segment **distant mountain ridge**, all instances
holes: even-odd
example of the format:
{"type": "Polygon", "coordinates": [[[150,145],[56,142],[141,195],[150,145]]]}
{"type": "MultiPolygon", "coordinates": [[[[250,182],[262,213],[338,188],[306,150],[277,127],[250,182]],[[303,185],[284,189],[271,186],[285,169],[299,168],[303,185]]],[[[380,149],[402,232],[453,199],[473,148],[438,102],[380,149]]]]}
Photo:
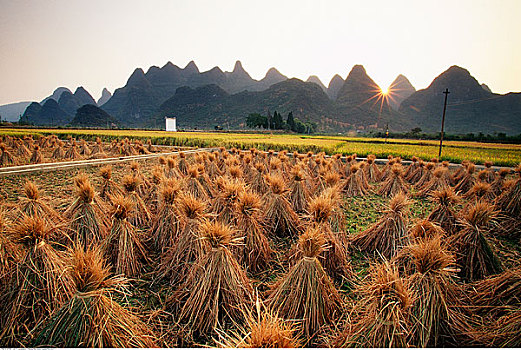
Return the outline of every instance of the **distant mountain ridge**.
{"type": "Polygon", "coordinates": [[[77,110],[84,105],[96,105],[95,101],[87,90],[80,86],[75,90],[74,95],[69,89],[64,87],[60,87],[55,90],[52,95],[44,99],[41,103],[33,102],[26,108],[21,118],[23,122],[39,125],[64,125],[69,123],[76,114],[77,110]]]}
{"type": "Polygon", "coordinates": [[[17,122],[26,109],[31,103],[30,101],[25,101],[3,105],[0,106],[0,114],[2,121],[17,122]]]}
{"type": "Polygon", "coordinates": [[[521,134],[521,93],[510,93],[505,95],[495,94],[485,89],[466,69],[456,66],[452,66],[433,80],[433,81],[426,89],[418,90],[400,104],[399,112],[407,117],[411,126],[417,126],[428,132],[434,132],[439,131],[441,122],[440,118],[443,106],[444,96],[443,92],[447,87],[450,93],[448,97],[447,115],[445,123],[446,132],[455,133],[503,132],[507,134],[521,134]]]}
{"type": "Polygon", "coordinates": [[[106,88],[105,87],[102,91],[102,95],[101,96],[98,100],[97,102],[97,106],[101,106],[107,102],[112,96],[112,95],[108,89],[106,88]]]}
{"type": "MultiPolygon", "coordinates": [[[[399,75],[391,85],[389,93],[384,92],[367,73],[363,65],[354,65],[345,80],[339,75],[334,75],[326,88],[317,76],[310,76],[305,83],[298,79],[289,79],[274,68],[270,68],[262,80],[253,79],[238,60],[231,72],[224,72],[218,66],[202,73],[192,60],[183,69],[169,62],[162,67],[152,66],[145,72],[142,68],[135,69],[123,87],[116,90],[101,107],[124,127],[151,127],[162,128],[164,115],[176,115],[180,126],[188,128],[192,127],[211,128],[217,124],[226,125],[231,129],[244,127],[245,116],[250,113],[266,113],[276,110],[284,115],[290,111],[302,121],[315,121],[321,131],[382,130],[387,126],[394,131],[406,131],[418,127],[427,132],[438,132],[443,101],[442,91],[448,87],[450,91],[445,131],[455,133],[481,132],[485,133],[504,132],[508,134],[521,133],[521,93],[513,93],[502,95],[492,93],[486,84],[481,84],[464,69],[454,65],[434,79],[428,88],[416,91],[406,76],[399,75]]],[[[43,104],[33,103],[26,108],[24,119],[33,124],[69,123],[83,104],[97,104],[83,88],[77,88],[74,94],[66,88],[60,86],[43,104]],[[45,104],[60,94],[56,104],[45,104]]]]}
{"type": "Polygon", "coordinates": [[[159,106],[174,94],[179,87],[187,86],[193,88],[213,84],[217,85],[227,92],[232,94],[246,90],[251,91],[261,91],[276,83],[288,79],[274,68],[269,69],[265,77],[259,81],[253,79],[244,69],[241,62],[237,61],[232,72],[223,72],[219,67],[215,67],[208,71],[201,73],[195,63],[191,61],[185,68],[181,68],[169,62],[160,68],[156,66],[150,67],[146,73],[140,67],[134,71],[123,88],[116,89],[111,99],[103,105],[103,109],[127,125],[141,125],[146,124],[148,119],[157,111],[159,106]]]}

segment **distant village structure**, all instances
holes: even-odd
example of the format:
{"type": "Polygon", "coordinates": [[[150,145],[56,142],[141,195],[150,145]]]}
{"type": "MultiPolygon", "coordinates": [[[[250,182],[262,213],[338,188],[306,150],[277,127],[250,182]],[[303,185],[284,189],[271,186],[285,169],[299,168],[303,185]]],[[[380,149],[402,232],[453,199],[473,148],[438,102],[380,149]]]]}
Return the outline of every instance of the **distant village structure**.
{"type": "Polygon", "coordinates": [[[177,131],[176,122],[176,117],[165,117],[165,130],[167,131],[171,131],[175,132],[177,131]]]}

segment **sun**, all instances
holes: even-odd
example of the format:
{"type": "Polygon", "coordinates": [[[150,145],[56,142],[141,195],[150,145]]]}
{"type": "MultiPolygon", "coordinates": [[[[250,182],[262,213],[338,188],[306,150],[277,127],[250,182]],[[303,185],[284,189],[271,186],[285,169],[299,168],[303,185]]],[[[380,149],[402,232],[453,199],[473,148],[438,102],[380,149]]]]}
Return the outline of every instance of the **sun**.
{"type": "Polygon", "coordinates": [[[388,87],[387,89],[381,88],[380,90],[380,94],[386,96],[384,95],[388,95],[390,91],[390,90],[388,87]]]}

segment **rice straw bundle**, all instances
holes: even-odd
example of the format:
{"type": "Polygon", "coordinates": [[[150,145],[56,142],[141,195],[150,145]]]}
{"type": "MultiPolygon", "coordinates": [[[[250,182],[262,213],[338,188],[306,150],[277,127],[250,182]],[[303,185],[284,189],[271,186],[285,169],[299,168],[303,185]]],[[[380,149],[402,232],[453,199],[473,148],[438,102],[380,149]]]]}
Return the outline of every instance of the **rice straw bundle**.
{"type": "Polygon", "coordinates": [[[111,202],[113,197],[123,194],[123,190],[112,180],[112,167],[109,165],[100,168],[99,173],[102,178],[100,193],[100,197],[111,202]]]}
{"type": "Polygon", "coordinates": [[[0,166],[4,166],[9,165],[16,164],[16,160],[14,156],[9,151],[4,143],[0,143],[0,153],[1,151],[0,158],[0,166]]]}
{"type": "Polygon", "coordinates": [[[429,215],[427,219],[435,222],[441,226],[447,235],[453,235],[456,231],[457,225],[457,221],[458,217],[456,213],[453,209],[453,206],[458,203],[459,199],[454,192],[452,188],[448,187],[438,191],[434,191],[431,195],[431,200],[437,204],[437,205],[429,215]]]}
{"type": "Polygon", "coordinates": [[[506,270],[501,273],[476,282],[469,288],[472,304],[476,309],[472,311],[478,311],[496,318],[504,315],[508,313],[509,309],[521,307],[521,268],[519,266],[506,270]]]}
{"type": "Polygon", "coordinates": [[[497,200],[497,208],[503,212],[513,217],[521,218],[521,164],[516,167],[515,172],[517,173],[517,177],[514,183],[505,191],[500,195],[497,200]]]}
{"type": "Polygon", "coordinates": [[[157,148],[153,145],[151,139],[147,139],[147,148],[150,153],[154,153],[158,152],[157,148]]]}
{"type": "Polygon", "coordinates": [[[468,200],[474,202],[482,200],[490,202],[494,200],[495,196],[492,191],[491,184],[484,182],[476,181],[471,188],[463,197],[468,200]]]}
{"type": "Polygon", "coordinates": [[[521,311],[518,307],[508,314],[501,317],[494,322],[493,322],[492,326],[487,329],[484,335],[484,339],[487,341],[484,345],[491,347],[519,348],[521,345],[521,311]]]}
{"type": "Polygon", "coordinates": [[[498,175],[495,179],[491,186],[492,191],[497,197],[500,196],[503,191],[503,187],[505,183],[505,179],[508,174],[510,173],[510,169],[506,168],[503,168],[498,171],[498,175]]]}
{"type": "Polygon", "coordinates": [[[456,193],[460,193],[464,194],[468,192],[471,188],[475,181],[473,174],[475,171],[475,165],[472,163],[468,163],[466,171],[463,176],[460,180],[456,185],[454,189],[456,193]]]}
{"type": "Polygon", "coordinates": [[[435,191],[443,190],[444,189],[450,187],[450,180],[448,176],[448,169],[444,167],[438,167],[433,171],[433,175],[430,181],[423,186],[418,188],[419,191],[416,194],[417,197],[426,197],[430,195],[435,191]]]}
{"type": "Polygon", "coordinates": [[[216,195],[212,210],[219,218],[223,223],[230,224],[235,224],[235,208],[240,194],[245,191],[246,187],[244,181],[238,179],[222,177],[218,183],[220,185],[220,189],[216,195]]]}
{"type": "Polygon", "coordinates": [[[81,159],[81,157],[79,153],[75,141],[67,150],[65,153],[64,158],[66,159],[73,160],[77,160],[81,159]]]}
{"type": "Polygon", "coordinates": [[[263,195],[269,191],[269,187],[264,176],[266,172],[266,171],[265,167],[263,163],[258,162],[254,164],[255,171],[250,181],[250,188],[255,192],[260,195],[263,195]]]}
{"type": "Polygon", "coordinates": [[[89,249],[85,252],[82,247],[76,247],[71,253],[71,273],[75,288],[75,294],[39,328],[39,332],[32,342],[32,346],[45,346],[74,348],[78,347],[91,348],[137,348],[157,347],[155,334],[133,312],[121,306],[113,299],[113,295],[118,294],[125,295],[126,280],[121,277],[111,277],[109,268],[106,264],[99,249],[89,249]]]}
{"type": "Polygon", "coordinates": [[[363,196],[368,192],[363,185],[362,180],[358,173],[360,170],[360,164],[354,164],[350,166],[350,174],[345,183],[343,190],[344,194],[348,197],[363,196]]]}
{"type": "Polygon", "coordinates": [[[496,174],[494,170],[492,168],[493,163],[489,161],[485,161],[487,162],[484,162],[485,169],[484,170],[486,174],[484,180],[486,182],[491,184],[495,180],[496,176],[496,174]]]}
{"type": "Polygon", "coordinates": [[[266,180],[270,187],[270,191],[264,194],[263,200],[265,205],[264,211],[266,219],[266,223],[272,233],[281,237],[296,237],[300,229],[299,219],[296,213],[293,209],[288,199],[288,189],[287,189],[283,179],[280,175],[271,175],[266,175],[266,180]]]}
{"type": "Polygon", "coordinates": [[[141,182],[140,178],[134,174],[130,174],[122,177],[122,185],[125,190],[125,194],[131,199],[134,204],[134,209],[128,219],[129,223],[138,228],[144,228],[148,227],[151,223],[151,214],[149,210],[144,201],[137,191],[138,188],[141,182]]]}
{"type": "Polygon", "coordinates": [[[186,192],[190,193],[197,198],[201,200],[206,200],[209,198],[209,194],[198,179],[200,175],[199,171],[197,166],[189,166],[187,172],[188,172],[188,176],[185,181],[186,192]]]}
{"type": "Polygon", "coordinates": [[[139,163],[136,161],[131,161],[129,165],[131,171],[129,172],[133,175],[138,178],[137,192],[142,199],[143,197],[143,199],[147,197],[149,192],[152,185],[148,179],[141,172],[139,163]]]}
{"type": "Polygon", "coordinates": [[[405,194],[399,193],[392,198],[389,203],[389,208],[385,210],[381,219],[364,231],[357,234],[352,238],[352,243],[362,251],[371,252],[377,252],[387,258],[391,258],[405,245],[408,207],[412,203],[405,194]]]}
{"type": "Polygon", "coordinates": [[[420,159],[417,166],[415,170],[410,173],[406,178],[407,181],[412,184],[416,184],[424,175],[427,170],[426,169],[424,161],[420,159]]]}
{"type": "Polygon", "coordinates": [[[103,146],[102,141],[100,137],[96,137],[96,141],[93,147],[92,146],[91,154],[94,155],[98,153],[105,153],[103,149],[103,146]]]}
{"type": "Polygon", "coordinates": [[[75,177],[76,187],[76,195],[74,201],[65,212],[64,216],[70,220],[70,226],[73,241],[86,247],[99,241],[106,237],[109,224],[106,214],[108,211],[105,205],[100,201],[98,196],[95,194],[94,189],[87,177],[80,176],[75,177]]]}
{"type": "Polygon", "coordinates": [[[190,267],[203,253],[203,248],[201,240],[199,238],[199,226],[203,220],[207,217],[206,208],[206,204],[193,196],[192,195],[183,193],[178,199],[177,208],[179,220],[179,232],[172,232],[173,243],[161,257],[161,263],[159,267],[159,273],[160,277],[169,279],[172,285],[185,279],[190,267]]]}
{"type": "Polygon", "coordinates": [[[461,275],[467,280],[471,281],[484,278],[489,275],[502,272],[502,265],[485,235],[490,227],[490,223],[496,218],[497,213],[494,209],[493,205],[483,201],[479,201],[468,209],[461,222],[462,227],[460,231],[450,237],[449,245],[456,253],[458,266],[461,266],[461,275]]]}
{"type": "Polygon", "coordinates": [[[241,166],[237,165],[233,165],[229,167],[228,168],[228,173],[231,178],[236,179],[242,179],[244,175],[241,166]]]}
{"type": "Polygon", "coordinates": [[[232,228],[219,222],[205,221],[200,227],[200,239],[205,246],[204,253],[193,266],[187,278],[176,292],[177,299],[183,301],[179,315],[179,319],[185,322],[189,332],[198,335],[206,335],[219,325],[223,327],[230,323],[241,321],[244,317],[241,310],[252,306],[252,288],[251,283],[231,252],[229,247],[235,243],[233,239],[234,232],[232,228]]]}
{"type": "Polygon", "coordinates": [[[88,145],[85,140],[82,139],[80,142],[80,147],[79,151],[80,155],[89,156],[91,153],[91,151],[88,145]]]}
{"type": "Polygon", "coordinates": [[[304,233],[299,237],[298,248],[302,257],[285,275],[281,276],[271,288],[268,300],[269,308],[285,319],[294,320],[302,320],[303,333],[308,338],[314,337],[321,327],[335,320],[342,305],[342,299],[322,266],[318,257],[326,247],[326,239],[317,227],[308,227],[304,233]]]}
{"type": "Polygon", "coordinates": [[[111,143],[109,152],[114,154],[115,153],[119,153],[119,144],[118,140],[113,140],[111,143]]]}
{"type": "Polygon", "coordinates": [[[247,191],[243,191],[239,193],[235,209],[236,223],[237,231],[244,235],[244,245],[240,247],[238,258],[241,263],[249,270],[255,273],[264,270],[268,265],[272,252],[267,238],[265,233],[264,224],[264,217],[261,212],[261,201],[259,195],[253,192],[247,191]]]}
{"type": "MultiPolygon", "coordinates": [[[[21,142],[17,144],[16,149],[16,156],[20,158],[25,159],[29,158],[31,154],[29,150],[25,145],[25,144],[21,142]]],[[[60,157],[63,158],[63,157],[64,156],[60,157]]],[[[62,151],[63,153],[63,148],[62,151]]]]}
{"type": "Polygon", "coordinates": [[[419,189],[426,185],[433,177],[433,171],[435,167],[435,163],[431,162],[430,162],[425,165],[425,169],[422,176],[415,184],[415,188],[419,189]]]}
{"type": "Polygon", "coordinates": [[[412,290],[413,302],[410,310],[412,318],[410,345],[420,347],[438,347],[443,345],[444,338],[453,338],[458,332],[457,328],[464,319],[458,306],[459,302],[460,287],[456,284],[455,267],[455,258],[441,242],[441,236],[434,236],[433,238],[422,240],[415,244],[405,248],[403,253],[411,259],[414,267],[413,272],[407,279],[408,284],[412,290]]]}
{"type": "MultiPolygon", "coordinates": [[[[343,235],[345,231],[346,233],[344,222],[345,216],[342,199],[340,195],[341,192],[335,187],[329,187],[324,190],[320,195],[331,200],[333,204],[333,208],[331,216],[329,220],[330,226],[333,231],[343,235]]],[[[346,237],[342,237],[341,240],[343,242],[347,242],[346,237]]]]}
{"type": "Polygon", "coordinates": [[[363,161],[359,163],[360,165],[360,170],[358,173],[358,175],[361,179],[362,187],[363,185],[364,189],[369,190],[371,187],[368,180],[365,169],[368,165],[365,161],[363,161]]]}
{"type": "Polygon", "coordinates": [[[443,236],[445,232],[442,227],[428,219],[418,219],[414,225],[409,232],[409,236],[412,242],[416,242],[424,240],[427,240],[443,236]]]}
{"type": "Polygon", "coordinates": [[[181,184],[175,179],[168,179],[160,185],[159,193],[161,198],[158,213],[154,217],[150,235],[152,238],[155,249],[158,251],[164,252],[168,247],[172,246],[175,240],[175,234],[179,232],[179,219],[176,210],[176,200],[181,190],[181,184]]]}
{"type": "Polygon", "coordinates": [[[338,280],[345,278],[351,278],[353,273],[348,259],[348,255],[345,247],[348,243],[343,241],[339,232],[333,232],[331,225],[331,220],[336,204],[334,199],[322,194],[311,199],[308,204],[307,215],[310,225],[315,226],[322,232],[325,238],[328,249],[323,251],[320,256],[322,265],[331,277],[338,280]]]}
{"type": "Polygon", "coordinates": [[[8,274],[13,266],[18,263],[22,252],[19,246],[13,242],[12,238],[7,233],[7,227],[12,225],[12,223],[8,222],[4,215],[4,213],[0,208],[0,295],[3,295],[5,286],[7,287],[8,274]]]}
{"type": "Polygon", "coordinates": [[[34,145],[34,141],[32,137],[32,136],[24,136],[23,139],[23,141],[26,147],[30,149],[31,147],[32,149],[34,145]]]}
{"type": "Polygon", "coordinates": [[[217,177],[222,175],[222,173],[217,164],[216,158],[213,154],[209,154],[208,156],[208,160],[205,165],[206,171],[210,179],[214,179],[217,177]]]}
{"type": "Polygon", "coordinates": [[[381,187],[378,191],[379,195],[388,197],[392,197],[399,193],[404,193],[405,195],[408,191],[408,187],[405,182],[402,175],[403,173],[402,164],[395,164],[389,169],[391,169],[381,187]]]}
{"type": "Polygon", "coordinates": [[[376,156],[374,155],[368,155],[367,158],[367,165],[364,169],[364,171],[366,175],[369,182],[377,182],[379,181],[381,177],[381,173],[379,169],[377,164],[375,162],[376,156]]]}
{"type": "Polygon", "coordinates": [[[65,152],[63,148],[64,144],[60,139],[57,146],[55,149],[52,154],[52,157],[55,159],[63,159],[65,156],[65,152]]]}
{"type": "Polygon", "coordinates": [[[291,205],[293,209],[296,213],[301,213],[305,210],[309,196],[309,193],[305,185],[306,176],[303,170],[298,166],[294,166],[291,170],[290,174],[291,178],[289,186],[289,198],[291,205]]]}
{"type": "Polygon", "coordinates": [[[396,268],[387,262],[380,265],[373,266],[368,277],[358,288],[358,293],[362,297],[352,310],[349,317],[355,321],[347,323],[344,329],[333,342],[333,347],[348,347],[381,348],[399,347],[404,348],[409,346],[408,339],[411,326],[410,309],[412,302],[411,293],[406,283],[402,281],[396,268]]]}
{"type": "Polygon", "coordinates": [[[7,287],[0,306],[0,340],[2,344],[21,345],[17,342],[30,333],[39,322],[47,317],[73,294],[73,285],[68,270],[64,255],[53,248],[49,240],[52,234],[52,230],[43,219],[24,215],[17,223],[10,228],[8,234],[13,238],[15,242],[23,246],[22,258],[9,275],[9,279],[6,284],[7,287]]]}
{"type": "Polygon", "coordinates": [[[347,178],[351,175],[351,167],[354,163],[355,165],[357,161],[353,162],[352,156],[347,156],[345,165],[343,167],[343,175],[346,179],[347,178]]]}
{"type": "Polygon", "coordinates": [[[197,179],[207,194],[209,199],[214,198],[214,186],[212,181],[206,172],[206,171],[205,167],[203,163],[201,163],[197,165],[198,172],[198,176],[197,179]]]}
{"type": "Polygon", "coordinates": [[[46,221],[47,224],[51,226],[57,225],[62,223],[63,219],[60,214],[47,203],[47,201],[42,198],[36,184],[28,180],[24,185],[24,191],[25,197],[19,197],[20,206],[20,210],[25,214],[31,216],[40,218],[46,221]]]}
{"type": "Polygon", "coordinates": [[[39,146],[35,144],[34,149],[32,155],[31,153],[30,163],[35,164],[42,163],[43,161],[43,156],[39,146]]]}
{"type": "Polygon", "coordinates": [[[462,160],[460,165],[457,170],[453,173],[453,178],[455,183],[458,183],[464,175],[466,172],[467,167],[470,162],[467,160],[462,160]]]}
{"type": "Polygon", "coordinates": [[[229,348],[294,348],[301,347],[301,343],[297,336],[295,326],[288,321],[286,321],[265,308],[261,308],[261,304],[258,300],[256,303],[255,313],[249,310],[244,310],[245,326],[239,326],[237,331],[232,331],[218,330],[219,340],[215,341],[220,347],[229,348]]]}
{"type": "Polygon", "coordinates": [[[179,154],[179,161],[177,165],[178,170],[181,175],[187,176],[188,174],[188,165],[186,160],[186,156],[184,152],[180,151],[179,154]]]}
{"type": "Polygon", "coordinates": [[[109,234],[103,243],[103,249],[105,254],[111,261],[115,272],[129,277],[140,277],[142,266],[142,261],[145,257],[145,250],[142,242],[143,238],[142,232],[131,224],[127,219],[132,211],[134,204],[132,200],[127,197],[119,196],[114,198],[111,210],[112,224],[109,234]]]}
{"type": "Polygon", "coordinates": [[[418,169],[419,165],[418,158],[415,156],[413,156],[411,160],[411,164],[407,167],[407,169],[403,175],[405,179],[407,179],[418,169]]]}
{"type": "Polygon", "coordinates": [[[385,181],[389,175],[393,166],[396,164],[396,159],[394,159],[390,154],[388,157],[388,161],[383,168],[381,174],[380,181],[385,181]]]}
{"type": "Polygon", "coordinates": [[[167,168],[165,174],[166,178],[177,178],[181,177],[181,176],[177,170],[177,160],[174,155],[170,156],[171,157],[166,158],[166,162],[167,168]]]}

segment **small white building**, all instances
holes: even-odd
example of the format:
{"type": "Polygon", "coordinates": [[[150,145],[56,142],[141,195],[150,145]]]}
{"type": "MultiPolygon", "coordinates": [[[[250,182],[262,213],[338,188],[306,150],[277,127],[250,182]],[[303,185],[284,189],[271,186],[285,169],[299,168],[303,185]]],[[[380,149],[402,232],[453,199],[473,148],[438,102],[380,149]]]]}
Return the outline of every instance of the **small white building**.
{"type": "Polygon", "coordinates": [[[167,131],[171,131],[175,132],[177,131],[176,124],[176,117],[165,117],[165,130],[167,131]]]}

